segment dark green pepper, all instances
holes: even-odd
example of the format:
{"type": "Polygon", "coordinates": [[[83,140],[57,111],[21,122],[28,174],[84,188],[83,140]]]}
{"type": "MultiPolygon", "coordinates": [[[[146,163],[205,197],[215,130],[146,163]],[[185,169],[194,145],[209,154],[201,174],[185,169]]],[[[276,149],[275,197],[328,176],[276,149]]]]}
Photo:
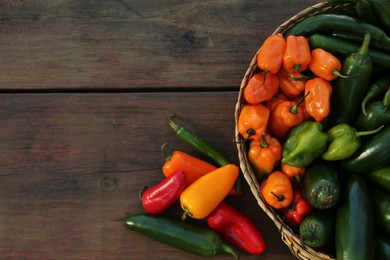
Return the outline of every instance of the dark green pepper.
{"type": "Polygon", "coordinates": [[[381,234],[376,234],[375,241],[375,259],[380,260],[386,259],[390,259],[390,237],[385,236],[381,234]]]}
{"type": "Polygon", "coordinates": [[[363,176],[369,181],[367,182],[369,182],[390,192],[390,165],[389,165],[373,171],[363,176]]]}
{"type": "Polygon", "coordinates": [[[299,227],[300,240],[302,245],[304,246],[306,245],[312,247],[322,247],[326,245],[333,240],[334,234],[334,228],[335,216],[334,212],[328,211],[316,211],[307,216],[302,222],[299,227]]]}
{"type": "Polygon", "coordinates": [[[388,125],[378,133],[370,137],[366,142],[362,144],[362,147],[357,150],[353,155],[344,160],[340,161],[340,165],[346,170],[356,173],[367,173],[380,168],[388,164],[390,160],[390,125],[388,125]]]}
{"type": "Polygon", "coordinates": [[[366,108],[366,104],[370,101],[384,94],[385,94],[389,87],[390,81],[390,75],[383,75],[379,77],[379,78],[369,85],[367,92],[361,103],[362,113],[367,116],[366,108]]]}
{"type": "Polygon", "coordinates": [[[159,241],[194,254],[211,257],[221,252],[226,252],[233,255],[236,260],[238,257],[231,247],[224,243],[220,236],[216,232],[204,227],[196,226],[195,225],[172,218],[159,215],[149,214],[140,214],[127,217],[124,222],[126,227],[132,230],[143,234],[159,241]]]}
{"type": "Polygon", "coordinates": [[[332,128],[327,131],[328,139],[330,143],[328,148],[322,155],[322,159],[330,161],[341,160],[345,159],[349,157],[361,147],[361,142],[360,137],[369,135],[374,134],[380,131],[384,127],[383,125],[372,131],[367,131],[359,132],[353,127],[347,124],[342,123],[332,127],[332,128]]]}
{"type": "Polygon", "coordinates": [[[379,26],[380,24],[376,14],[372,8],[369,2],[369,0],[358,0],[355,6],[357,17],[363,21],[370,23],[374,25],[379,26]]]}
{"type": "Polygon", "coordinates": [[[349,77],[339,77],[335,80],[335,84],[331,100],[331,110],[329,116],[331,125],[342,123],[352,124],[355,120],[359,112],[359,108],[355,103],[361,103],[367,91],[372,71],[372,64],[369,55],[370,34],[366,34],[362,45],[358,51],[353,53],[346,58],[343,63],[341,74],[349,77]]]}
{"type": "Polygon", "coordinates": [[[355,121],[353,125],[360,131],[369,131],[375,129],[380,126],[383,125],[388,125],[390,122],[390,108],[385,106],[383,102],[381,101],[374,101],[368,105],[365,111],[366,111],[366,116],[362,113],[359,114],[355,121]]]}
{"type": "Polygon", "coordinates": [[[386,0],[369,0],[369,2],[373,10],[376,14],[381,22],[387,29],[388,30],[390,30],[390,15],[389,17],[390,11],[390,1],[386,0]]]}
{"type": "Polygon", "coordinates": [[[363,178],[356,175],[352,175],[347,180],[343,192],[344,194],[341,200],[341,207],[338,209],[336,219],[335,243],[336,255],[336,259],[341,260],[359,260],[374,259],[374,226],[373,211],[368,190],[363,178]]]}
{"type": "Polygon", "coordinates": [[[321,154],[325,151],[327,143],[328,138],[327,134],[323,132],[323,126],[318,122],[310,121],[306,121],[291,129],[291,131],[287,139],[283,145],[282,163],[297,167],[303,168],[308,166],[312,161],[321,156],[321,154]]]}
{"type": "Polygon", "coordinates": [[[311,164],[307,168],[302,187],[304,196],[311,205],[315,208],[320,210],[324,210],[329,209],[335,206],[339,200],[341,193],[341,186],[337,171],[335,167],[331,163],[323,161],[317,161],[311,164]]]}
{"type": "Polygon", "coordinates": [[[371,199],[374,215],[375,225],[377,225],[377,229],[384,234],[388,236],[390,236],[390,194],[380,189],[370,189],[371,199]]]}

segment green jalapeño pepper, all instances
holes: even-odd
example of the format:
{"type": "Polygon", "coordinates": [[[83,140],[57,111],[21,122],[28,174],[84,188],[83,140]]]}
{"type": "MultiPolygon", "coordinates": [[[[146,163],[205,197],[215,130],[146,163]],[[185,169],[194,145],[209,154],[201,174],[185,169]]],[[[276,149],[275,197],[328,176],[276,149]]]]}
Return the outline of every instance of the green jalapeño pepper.
{"type": "Polygon", "coordinates": [[[364,113],[360,113],[358,117],[356,119],[354,123],[354,127],[360,131],[369,131],[374,129],[382,125],[388,125],[390,122],[390,107],[385,106],[383,102],[381,101],[374,101],[367,106],[366,111],[366,116],[364,113]]]}
{"type": "Polygon", "coordinates": [[[306,121],[292,128],[292,129],[286,141],[283,145],[282,163],[297,167],[301,167],[303,168],[309,165],[313,161],[317,158],[320,157],[325,150],[327,145],[328,135],[322,131],[323,127],[321,123],[313,121],[306,121]]]}
{"type": "Polygon", "coordinates": [[[328,148],[322,155],[323,160],[332,161],[345,159],[351,156],[357,149],[361,147],[360,136],[363,136],[377,133],[384,127],[383,125],[378,128],[374,130],[370,131],[357,132],[355,128],[346,124],[342,123],[337,125],[333,127],[327,131],[328,137],[330,143],[328,148]]]}

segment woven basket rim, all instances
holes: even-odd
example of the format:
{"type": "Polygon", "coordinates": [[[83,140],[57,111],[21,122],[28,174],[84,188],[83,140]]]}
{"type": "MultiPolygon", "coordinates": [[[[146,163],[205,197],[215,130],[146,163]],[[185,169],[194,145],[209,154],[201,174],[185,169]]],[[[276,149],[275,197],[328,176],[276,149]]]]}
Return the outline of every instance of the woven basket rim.
{"type": "MultiPolygon", "coordinates": [[[[243,174],[245,179],[249,185],[251,191],[260,207],[273,222],[278,229],[282,240],[288,247],[291,252],[299,259],[311,259],[332,260],[336,258],[323,252],[310,247],[301,245],[299,236],[288,226],[283,224],[283,222],[279,215],[275,213],[274,209],[272,207],[268,206],[259,193],[259,185],[247,156],[246,144],[242,142],[243,139],[235,126],[235,137],[239,160],[240,164],[240,168],[243,174]]],[[[305,18],[319,13],[323,13],[349,6],[350,4],[345,4],[331,5],[325,1],[306,8],[283,23],[273,32],[273,34],[282,33],[293,24],[305,18]]],[[[245,102],[243,98],[243,91],[249,79],[257,71],[257,59],[258,51],[257,51],[250,62],[250,63],[241,82],[234,115],[235,119],[235,125],[237,126],[239,114],[245,102]]]]}

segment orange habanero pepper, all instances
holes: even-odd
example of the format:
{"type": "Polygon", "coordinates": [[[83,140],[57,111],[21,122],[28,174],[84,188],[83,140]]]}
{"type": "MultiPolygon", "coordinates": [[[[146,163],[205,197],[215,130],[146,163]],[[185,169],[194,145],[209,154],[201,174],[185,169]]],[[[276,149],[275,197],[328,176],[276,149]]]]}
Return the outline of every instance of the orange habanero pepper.
{"type": "Polygon", "coordinates": [[[247,103],[252,104],[257,104],[264,101],[269,100],[276,94],[279,88],[279,78],[275,75],[270,73],[266,74],[263,72],[258,72],[251,77],[248,81],[248,83],[244,90],[244,97],[247,103]]]}
{"type": "Polygon", "coordinates": [[[217,167],[207,162],[181,151],[175,151],[170,155],[166,155],[164,149],[168,144],[164,144],[161,149],[164,155],[166,160],[162,168],[163,174],[167,177],[176,172],[181,170],[186,173],[187,185],[189,185],[202,176],[218,168],[217,167]]]}
{"type": "Polygon", "coordinates": [[[283,66],[285,70],[290,71],[300,72],[306,70],[310,64],[311,58],[311,53],[309,43],[306,37],[302,36],[289,35],[286,40],[286,48],[283,57],[283,66]]]}
{"type": "Polygon", "coordinates": [[[261,141],[253,140],[250,142],[248,154],[248,158],[253,166],[258,180],[262,180],[272,172],[281,159],[282,155],[282,147],[278,139],[272,137],[268,134],[264,134],[261,141]]]}
{"type": "Polygon", "coordinates": [[[311,115],[316,121],[321,122],[329,115],[330,111],[330,101],[333,89],[329,81],[328,81],[318,77],[307,81],[305,85],[305,95],[307,95],[304,101],[305,106],[307,113],[311,115]]]}
{"type": "Polygon", "coordinates": [[[281,33],[276,34],[268,36],[263,43],[258,52],[257,59],[257,64],[259,68],[268,74],[270,72],[276,74],[280,68],[282,64],[283,59],[283,55],[285,51],[286,45],[286,41],[281,33]]]}
{"type": "Polygon", "coordinates": [[[201,177],[185,189],[180,196],[180,204],[184,212],[181,219],[185,219],[187,215],[196,219],[202,219],[208,216],[225,198],[233,187],[239,173],[239,168],[233,164],[227,164],[201,177]]]}
{"type": "Polygon", "coordinates": [[[304,91],[305,84],[306,80],[303,79],[301,74],[297,71],[288,71],[283,68],[281,68],[277,74],[277,76],[279,80],[279,85],[280,89],[286,96],[290,98],[294,98],[296,97],[304,91]]]}
{"type": "Polygon", "coordinates": [[[340,60],[331,53],[320,48],[316,48],[311,51],[311,61],[309,65],[310,70],[317,76],[329,81],[336,79],[338,77],[345,77],[340,74],[340,73],[342,66],[340,60]]]}
{"type": "Polygon", "coordinates": [[[237,125],[238,131],[245,139],[245,141],[251,139],[256,140],[260,140],[263,134],[266,130],[270,114],[270,112],[268,108],[262,104],[258,104],[254,105],[250,104],[245,104],[242,109],[239,116],[237,125]]]}
{"type": "Polygon", "coordinates": [[[265,179],[261,182],[260,189],[260,193],[267,203],[267,204],[276,209],[280,209],[289,206],[292,201],[293,197],[293,189],[292,185],[290,181],[286,175],[280,171],[274,171],[265,179]]]}
{"type": "Polygon", "coordinates": [[[263,102],[264,105],[269,108],[270,112],[272,113],[275,107],[280,103],[284,101],[288,100],[284,93],[280,91],[279,91],[271,98],[273,99],[268,100],[263,102]]]}
{"type": "Polygon", "coordinates": [[[282,163],[281,164],[281,171],[288,177],[290,181],[296,181],[299,183],[300,183],[304,176],[306,171],[306,169],[302,167],[297,167],[282,163]]]}
{"type": "Polygon", "coordinates": [[[285,101],[278,104],[273,112],[270,116],[268,127],[269,131],[277,138],[281,138],[285,136],[291,128],[303,122],[304,118],[304,112],[300,104],[305,100],[302,97],[301,100],[297,102],[291,101],[285,101]]]}

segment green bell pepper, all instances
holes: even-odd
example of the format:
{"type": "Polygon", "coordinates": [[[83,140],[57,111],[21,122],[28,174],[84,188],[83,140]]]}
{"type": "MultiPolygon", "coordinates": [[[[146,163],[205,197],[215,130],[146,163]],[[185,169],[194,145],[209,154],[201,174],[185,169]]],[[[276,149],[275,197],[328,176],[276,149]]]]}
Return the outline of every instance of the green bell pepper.
{"type": "Polygon", "coordinates": [[[383,125],[372,131],[367,131],[357,132],[355,128],[345,123],[341,123],[333,127],[327,131],[328,139],[330,143],[328,149],[322,154],[322,158],[328,161],[332,161],[345,159],[351,156],[357,149],[361,147],[360,136],[363,136],[377,133],[384,127],[383,125]]]}
{"type": "Polygon", "coordinates": [[[328,139],[328,135],[322,131],[323,127],[321,123],[312,121],[306,121],[291,129],[291,131],[287,139],[283,145],[282,163],[297,167],[306,167],[314,160],[322,155],[326,148],[328,139]]]}

